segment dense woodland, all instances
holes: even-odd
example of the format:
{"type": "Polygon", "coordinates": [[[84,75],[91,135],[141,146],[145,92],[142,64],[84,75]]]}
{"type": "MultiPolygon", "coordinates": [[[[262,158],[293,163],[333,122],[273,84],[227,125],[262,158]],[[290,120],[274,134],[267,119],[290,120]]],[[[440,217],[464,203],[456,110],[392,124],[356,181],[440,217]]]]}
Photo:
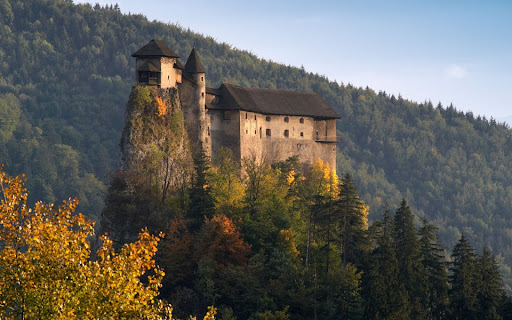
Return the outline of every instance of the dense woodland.
{"type": "MultiPolygon", "coordinates": [[[[341,177],[350,174],[359,189],[359,194],[368,206],[370,225],[379,225],[387,208],[400,208],[402,198],[406,198],[419,227],[423,217],[437,227],[440,243],[449,251],[464,238],[482,253],[480,259],[486,256],[482,248],[489,248],[496,257],[507,284],[511,282],[512,244],[512,173],[511,132],[508,126],[472,114],[458,111],[452,106],[441,106],[431,102],[417,103],[366,88],[356,88],[348,84],[341,84],[299,68],[274,63],[178,26],[149,21],[141,15],[122,15],[117,6],[74,5],[71,1],[53,0],[31,1],[0,0],[0,160],[10,174],[26,173],[32,200],[58,201],[77,196],[80,200],[79,210],[99,220],[109,180],[115,181],[120,139],[126,105],[133,82],[134,63],[129,55],[153,38],[162,39],[183,58],[194,45],[207,71],[208,86],[216,87],[223,81],[252,87],[283,88],[317,92],[339,113],[338,132],[340,137],[337,172],[341,177]]],[[[256,245],[248,240],[254,255],[256,245]]],[[[269,207],[269,214],[277,209],[269,207]]],[[[251,234],[244,231],[245,238],[251,234]]]]}

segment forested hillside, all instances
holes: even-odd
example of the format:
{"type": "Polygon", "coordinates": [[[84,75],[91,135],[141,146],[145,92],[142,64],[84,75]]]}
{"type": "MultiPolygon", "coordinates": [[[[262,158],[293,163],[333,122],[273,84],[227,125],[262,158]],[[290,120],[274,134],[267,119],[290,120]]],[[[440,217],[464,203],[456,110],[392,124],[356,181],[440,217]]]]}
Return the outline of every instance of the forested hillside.
{"type": "Polygon", "coordinates": [[[116,7],[100,8],[59,0],[22,1],[0,0],[0,160],[10,174],[26,173],[32,198],[56,201],[77,196],[81,202],[78,209],[96,218],[102,208],[108,173],[116,168],[125,107],[133,81],[134,62],[129,55],[151,39],[162,39],[183,58],[194,45],[205,68],[208,85],[214,87],[224,81],[245,86],[269,88],[283,88],[318,92],[342,116],[337,127],[342,140],[338,145],[338,174],[352,173],[361,195],[370,208],[370,220],[379,219],[385,202],[396,208],[404,196],[418,216],[425,216],[438,227],[441,244],[451,249],[462,234],[479,250],[487,244],[502,261],[502,272],[509,280],[512,261],[512,142],[509,127],[490,120],[431,103],[416,103],[381,92],[340,84],[299,68],[277,64],[177,26],[149,21],[141,15],[122,15],[116,7]]]}

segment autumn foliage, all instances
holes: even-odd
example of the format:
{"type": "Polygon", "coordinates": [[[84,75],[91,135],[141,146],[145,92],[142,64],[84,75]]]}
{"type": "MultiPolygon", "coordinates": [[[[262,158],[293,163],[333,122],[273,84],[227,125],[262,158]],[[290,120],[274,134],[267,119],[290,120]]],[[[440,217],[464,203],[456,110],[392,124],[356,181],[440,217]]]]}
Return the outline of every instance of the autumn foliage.
{"type": "Polygon", "coordinates": [[[107,236],[100,237],[101,243],[97,253],[98,260],[92,260],[90,245],[87,238],[94,234],[93,224],[82,215],[73,213],[78,203],[77,199],[65,201],[60,207],[38,201],[32,209],[27,206],[28,191],[23,187],[24,177],[9,177],[0,169],[0,312],[0,319],[163,319],[171,317],[172,308],[156,298],[159,293],[160,282],[164,274],[154,263],[153,257],[156,252],[159,237],[150,235],[145,229],[140,233],[137,242],[125,245],[117,254],[112,248],[112,243],[107,236]],[[146,278],[145,282],[140,281],[142,276],[146,278]]]}

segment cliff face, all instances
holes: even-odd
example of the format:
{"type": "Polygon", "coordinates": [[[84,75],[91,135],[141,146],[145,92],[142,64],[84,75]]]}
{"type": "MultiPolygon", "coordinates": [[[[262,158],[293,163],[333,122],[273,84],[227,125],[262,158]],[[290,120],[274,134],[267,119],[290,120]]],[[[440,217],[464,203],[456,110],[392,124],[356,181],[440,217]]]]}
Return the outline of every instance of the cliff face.
{"type": "Polygon", "coordinates": [[[143,86],[133,86],[126,110],[126,118],[120,144],[120,169],[127,172],[135,173],[143,177],[145,181],[149,183],[155,191],[159,191],[164,200],[168,191],[182,184],[192,168],[192,159],[187,135],[184,124],[183,113],[177,88],[161,89],[143,86]]]}

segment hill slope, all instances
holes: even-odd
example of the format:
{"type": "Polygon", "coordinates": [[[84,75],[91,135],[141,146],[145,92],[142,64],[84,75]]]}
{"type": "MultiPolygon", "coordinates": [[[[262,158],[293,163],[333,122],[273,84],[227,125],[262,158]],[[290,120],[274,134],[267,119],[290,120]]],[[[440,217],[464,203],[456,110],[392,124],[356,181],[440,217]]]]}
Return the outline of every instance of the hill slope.
{"type": "MultiPolygon", "coordinates": [[[[439,226],[440,240],[448,247],[452,247],[462,232],[478,248],[488,246],[501,255],[508,266],[512,264],[512,173],[511,132],[507,126],[452,109],[426,103],[420,104],[374,91],[331,82],[324,77],[298,68],[273,63],[177,26],[149,21],[141,15],[122,15],[117,9],[75,5],[68,1],[54,0],[30,1],[0,0],[0,160],[11,174],[24,172],[28,175],[33,198],[54,201],[76,195],[81,201],[81,209],[95,217],[100,212],[107,173],[116,168],[119,143],[125,107],[133,81],[134,65],[130,54],[152,38],[162,39],[183,58],[194,45],[207,71],[208,85],[214,87],[224,81],[245,86],[268,88],[283,88],[318,92],[342,116],[337,126],[340,134],[338,172],[351,172],[360,188],[360,192],[371,208],[371,216],[378,217],[385,201],[395,208],[402,197],[406,197],[418,215],[427,217],[439,226]]],[[[504,268],[504,276],[510,278],[510,269],[504,268]]]]}

